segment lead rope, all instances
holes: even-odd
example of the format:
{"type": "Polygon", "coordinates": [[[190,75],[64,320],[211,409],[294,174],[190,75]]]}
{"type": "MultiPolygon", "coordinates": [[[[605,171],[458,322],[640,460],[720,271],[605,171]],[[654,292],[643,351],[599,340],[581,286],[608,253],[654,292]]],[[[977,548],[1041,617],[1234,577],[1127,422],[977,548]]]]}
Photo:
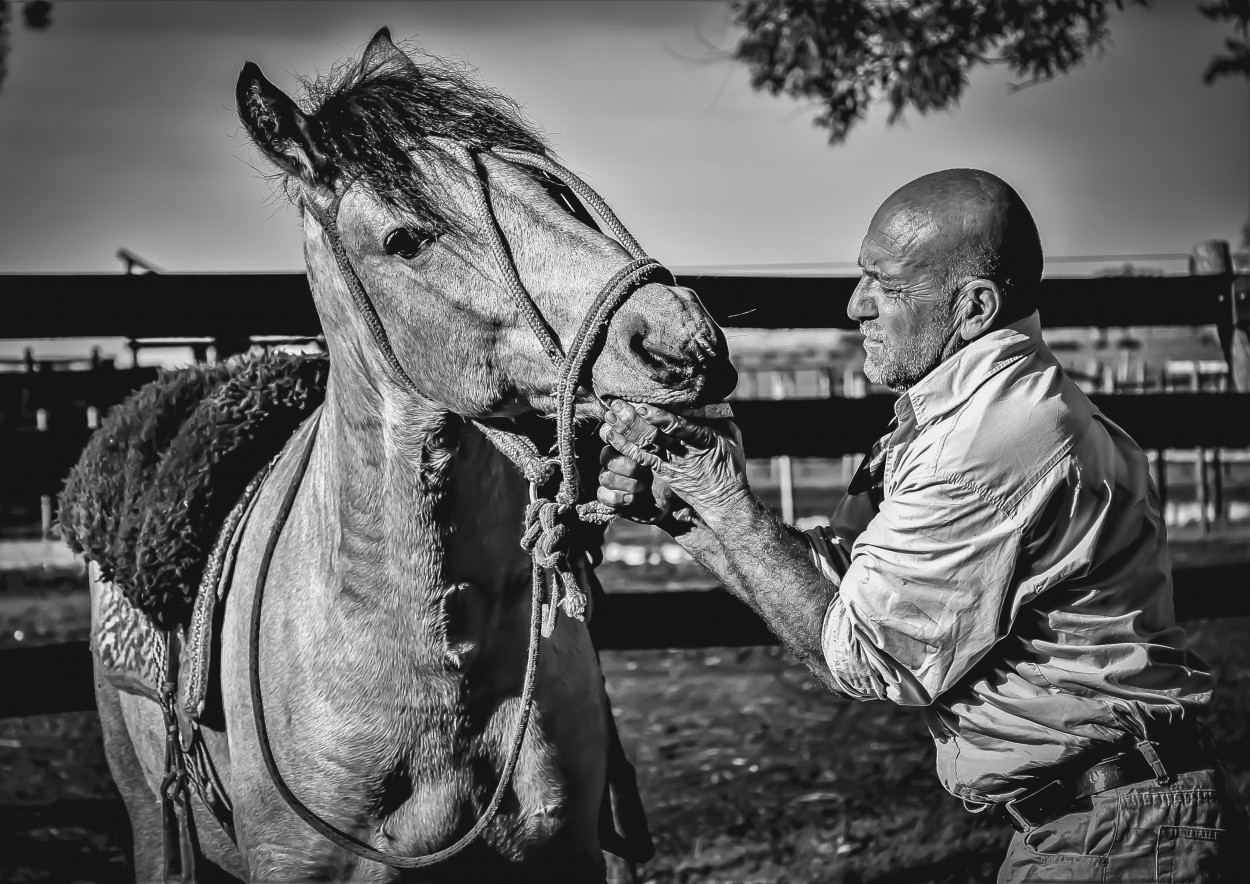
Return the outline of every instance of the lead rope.
{"type": "MultiPolygon", "coordinates": [[[[583,620],[587,601],[568,564],[567,542],[573,522],[605,524],[614,517],[611,510],[596,501],[578,504],[578,475],[574,448],[576,395],[586,363],[620,305],[636,289],[655,277],[675,285],[671,272],[646,254],[602,198],[571,171],[544,156],[500,147],[493,151],[505,160],[537,168],[559,179],[598,212],[633,258],[606,282],[578,329],[567,357],[520,279],[490,206],[487,181],[476,175],[475,201],[492,241],[491,246],[511,294],[560,373],[557,391],[557,458],[543,457],[529,437],[475,420],[474,424],[525,476],[531,491],[520,545],[531,555],[531,609],[528,650],[520,706],[503,772],[487,806],[472,828],[453,844],[425,856],[401,857],[386,854],[321,819],[295,796],[278,769],[268,737],[263,708],[259,667],[259,645],[263,591],[273,554],[314,448],[311,437],[299,459],[271,530],[257,575],[251,620],[249,668],[253,716],[264,763],[273,784],[288,806],[315,831],[356,856],[395,868],[425,868],[450,859],[475,841],[496,816],[518,763],[531,714],[541,636],[552,634],[556,609],[562,605],[568,616],[583,620]],[[554,499],[542,493],[558,471],[562,480],[554,499]],[[544,603],[545,571],[552,572],[550,597],[544,603]]],[[[376,309],[343,248],[335,220],[309,201],[305,203],[325,232],[342,275],[389,366],[412,390],[417,388],[395,354],[376,309]]],[[[463,144],[452,148],[475,174],[478,161],[463,144]]],[[[315,438],[320,415],[318,411],[309,435],[315,438]]]]}

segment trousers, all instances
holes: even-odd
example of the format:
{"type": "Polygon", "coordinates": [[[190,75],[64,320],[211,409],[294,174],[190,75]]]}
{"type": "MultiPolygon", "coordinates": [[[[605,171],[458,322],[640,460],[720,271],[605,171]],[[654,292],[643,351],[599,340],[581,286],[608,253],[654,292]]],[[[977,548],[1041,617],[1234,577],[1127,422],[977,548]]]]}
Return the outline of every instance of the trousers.
{"type": "Polygon", "coordinates": [[[1160,882],[1164,884],[1207,884],[1250,881],[1249,853],[1250,825],[1240,801],[1230,790],[1221,767],[1184,773],[1166,786],[1151,780],[1104,792],[1082,800],[1072,812],[1012,838],[998,878],[999,884],[1022,882],[1160,882]]]}

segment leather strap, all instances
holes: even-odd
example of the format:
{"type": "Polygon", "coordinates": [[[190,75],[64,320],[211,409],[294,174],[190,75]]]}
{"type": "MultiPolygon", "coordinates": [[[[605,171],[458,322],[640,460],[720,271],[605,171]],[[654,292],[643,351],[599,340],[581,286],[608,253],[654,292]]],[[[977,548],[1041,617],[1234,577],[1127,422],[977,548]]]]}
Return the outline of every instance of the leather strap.
{"type": "Polygon", "coordinates": [[[161,706],[166,733],[165,742],[165,775],[159,788],[162,814],[163,879],[166,884],[193,884],[196,880],[196,844],[187,772],[176,711],[176,697],[180,648],[176,629],[166,632],[166,670],[161,692],[161,706]]]}
{"type": "Polygon", "coordinates": [[[1070,778],[1056,778],[1031,791],[999,805],[1000,812],[1017,831],[1027,832],[1068,813],[1080,799],[1093,796],[1104,792],[1153,780],[1160,785],[1167,785],[1182,773],[1214,767],[1217,761],[1213,745],[1205,730],[1196,727],[1173,735],[1165,741],[1142,740],[1115,755],[1080,771],[1070,778]]]}

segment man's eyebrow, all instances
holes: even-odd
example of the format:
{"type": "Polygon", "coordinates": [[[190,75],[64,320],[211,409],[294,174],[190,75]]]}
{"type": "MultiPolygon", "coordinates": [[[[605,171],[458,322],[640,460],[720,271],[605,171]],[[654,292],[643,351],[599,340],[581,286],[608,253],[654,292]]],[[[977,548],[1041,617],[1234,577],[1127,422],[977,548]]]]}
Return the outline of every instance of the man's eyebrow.
{"type": "Polygon", "coordinates": [[[863,275],[877,282],[886,282],[895,279],[890,273],[871,267],[865,267],[858,265],[863,275]]]}

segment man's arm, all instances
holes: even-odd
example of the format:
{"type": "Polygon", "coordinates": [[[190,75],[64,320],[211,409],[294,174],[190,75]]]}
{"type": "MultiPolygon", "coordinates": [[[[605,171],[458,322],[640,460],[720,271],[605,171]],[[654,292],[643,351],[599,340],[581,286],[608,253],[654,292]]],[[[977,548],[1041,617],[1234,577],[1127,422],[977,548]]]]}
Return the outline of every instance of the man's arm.
{"type": "Polygon", "coordinates": [[[829,688],[838,689],[823,656],[821,636],[825,614],[838,587],[815,565],[810,544],[801,533],[782,522],[746,485],[736,433],[719,436],[706,429],[674,418],[666,426],[668,446],[661,456],[645,449],[657,436],[646,432],[647,422],[631,423],[635,409],[624,402],[615,404],[602,437],[623,453],[615,463],[605,457],[599,498],[616,507],[633,506],[637,497],[651,498],[646,483],[628,478],[638,464],[670,478],[685,458],[699,458],[700,451],[719,448],[720,461],[738,466],[717,469],[712,458],[684,468],[700,471],[708,490],[677,502],[680,507],[656,522],[702,566],[718,578],[731,593],[751,607],[787,647],[829,688]]]}
{"type": "MultiPolygon", "coordinates": [[[[927,705],[959,681],[1008,630],[1015,613],[1010,599],[1021,543],[1022,514],[1005,512],[996,499],[968,483],[912,465],[855,544],[854,556],[836,591],[816,566],[814,550],[804,550],[802,537],[789,531],[750,493],[731,434],[720,433],[644,405],[635,411],[624,405],[606,424],[600,435],[627,461],[653,469],[690,507],[668,518],[669,531],[739,597],[748,602],[826,683],[851,698],[891,700],[904,705],[927,705]],[[690,523],[686,538],[676,520],[690,523]]],[[[601,476],[600,500],[614,506],[629,506],[641,483],[626,484],[610,460],[601,476]]]]}
{"type": "Polygon", "coordinates": [[[713,514],[711,523],[696,516],[689,522],[670,517],[659,524],[702,566],[718,578],[731,593],[751,607],[778,637],[828,688],[838,690],[822,652],[822,626],[827,609],[838,588],[813,564],[810,546],[801,533],[781,521],[776,514],[753,494],[748,491],[713,514]]]}

